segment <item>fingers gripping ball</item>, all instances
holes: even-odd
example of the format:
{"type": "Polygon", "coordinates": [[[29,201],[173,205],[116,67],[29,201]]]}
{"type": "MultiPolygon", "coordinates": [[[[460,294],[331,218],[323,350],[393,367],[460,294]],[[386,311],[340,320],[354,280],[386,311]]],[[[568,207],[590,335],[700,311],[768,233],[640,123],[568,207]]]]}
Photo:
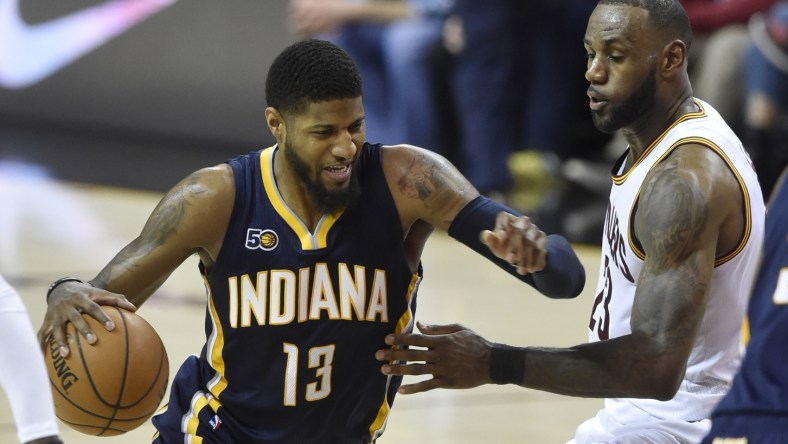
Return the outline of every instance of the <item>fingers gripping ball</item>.
{"type": "Polygon", "coordinates": [[[166,351],[160,338],[152,326],[137,314],[117,307],[106,306],[102,309],[115,322],[115,329],[109,332],[97,321],[88,315],[84,317],[99,340],[93,345],[88,344],[84,337],[77,334],[71,322],[67,326],[67,340],[71,352],[68,358],[62,358],[54,341],[49,336],[45,356],[57,417],[75,430],[86,434],[98,436],[112,436],[122,434],[138,427],[150,418],[161,402],[168,385],[169,365],[166,351]]]}

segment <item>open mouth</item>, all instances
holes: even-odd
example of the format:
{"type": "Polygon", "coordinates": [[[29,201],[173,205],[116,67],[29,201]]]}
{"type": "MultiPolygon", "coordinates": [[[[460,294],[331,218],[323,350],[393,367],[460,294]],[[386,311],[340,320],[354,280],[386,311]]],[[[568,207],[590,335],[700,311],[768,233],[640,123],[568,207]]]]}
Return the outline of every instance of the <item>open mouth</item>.
{"type": "Polygon", "coordinates": [[[346,164],[342,165],[336,165],[328,166],[323,168],[324,173],[332,180],[339,182],[343,182],[347,180],[350,176],[352,169],[351,164],[346,164]]]}

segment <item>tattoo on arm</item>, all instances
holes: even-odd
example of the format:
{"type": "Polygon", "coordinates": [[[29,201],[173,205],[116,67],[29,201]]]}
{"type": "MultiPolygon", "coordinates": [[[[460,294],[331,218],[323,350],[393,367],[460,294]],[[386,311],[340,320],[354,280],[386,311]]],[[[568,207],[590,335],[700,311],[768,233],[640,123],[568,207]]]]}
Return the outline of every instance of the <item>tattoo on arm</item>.
{"type": "Polygon", "coordinates": [[[455,177],[451,168],[439,163],[439,160],[420,152],[414,152],[411,157],[406,170],[402,176],[398,179],[397,184],[399,191],[409,198],[418,199],[430,213],[437,215],[445,215],[443,222],[447,227],[456,213],[466,203],[465,198],[472,190],[472,186],[459,176],[455,177]]]}
{"type": "Polygon", "coordinates": [[[692,339],[702,314],[713,268],[713,252],[709,258],[708,247],[704,249],[703,242],[710,242],[707,231],[710,222],[708,202],[710,198],[691,174],[679,171],[676,165],[668,165],[658,178],[658,183],[642,196],[637,215],[637,232],[646,252],[646,262],[637,285],[645,294],[645,303],[635,305],[632,315],[633,325],[640,324],[647,326],[646,330],[663,335],[659,342],[670,344],[681,344],[692,339]]]}
{"type": "Polygon", "coordinates": [[[205,192],[199,182],[200,174],[199,172],[192,175],[163,198],[151,214],[140,235],[120,251],[101,271],[90,283],[103,288],[115,277],[125,272],[132,271],[138,267],[138,261],[153,250],[167,242],[170,238],[176,234],[181,224],[185,219],[188,208],[192,205],[191,199],[195,196],[205,192]]]}
{"type": "Polygon", "coordinates": [[[706,203],[709,199],[693,180],[673,167],[660,174],[658,186],[653,186],[643,198],[648,200],[648,204],[639,206],[638,225],[643,228],[638,230],[639,237],[649,246],[662,266],[678,263],[695,250],[708,221],[708,207],[706,203]]]}
{"type": "Polygon", "coordinates": [[[398,181],[398,186],[401,192],[409,197],[418,199],[426,202],[435,191],[445,186],[444,181],[436,175],[435,166],[430,162],[426,161],[425,156],[418,152],[414,157],[411,158],[406,172],[398,181]]]}

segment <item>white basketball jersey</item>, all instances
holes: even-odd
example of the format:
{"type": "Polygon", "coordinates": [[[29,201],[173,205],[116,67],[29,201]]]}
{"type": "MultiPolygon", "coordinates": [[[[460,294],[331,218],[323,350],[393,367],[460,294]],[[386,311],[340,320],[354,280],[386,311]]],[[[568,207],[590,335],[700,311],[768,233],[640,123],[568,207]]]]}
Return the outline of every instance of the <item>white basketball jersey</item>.
{"type": "Polygon", "coordinates": [[[645,256],[632,237],[631,213],[647,173],[678,146],[689,143],[702,145],[715,152],[723,159],[738,180],[742,190],[747,221],[745,233],[736,249],[715,261],[705,314],[688,361],[685,377],[675,398],[665,402],[649,399],[606,399],[605,409],[616,421],[625,424],[643,416],[643,411],[656,419],[675,419],[690,422],[708,418],[713,408],[730,386],[732,379],[740,364],[740,341],[742,323],[750,290],[762,249],[765,210],[757,178],[747,154],[738,138],[714,109],[703,101],[695,100],[701,111],[683,115],[648,147],[630,170],[622,173],[623,155],[613,172],[613,183],[605,221],[600,271],[590,324],[590,342],[598,341],[630,334],[630,319],[636,287],[645,256]]]}

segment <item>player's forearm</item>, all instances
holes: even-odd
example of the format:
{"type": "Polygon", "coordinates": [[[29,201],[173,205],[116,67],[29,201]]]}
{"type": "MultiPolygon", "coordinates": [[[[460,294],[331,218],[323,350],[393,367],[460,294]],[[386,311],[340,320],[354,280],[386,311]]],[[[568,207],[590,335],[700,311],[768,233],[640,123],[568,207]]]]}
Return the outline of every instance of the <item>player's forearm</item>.
{"type": "Polygon", "coordinates": [[[533,284],[540,292],[553,298],[572,298],[578,296],[585,286],[585,271],[577,256],[565,238],[556,234],[548,236],[546,267],[542,271],[531,274],[533,284]]]}
{"type": "Polygon", "coordinates": [[[127,300],[139,308],[166,280],[174,269],[183,261],[182,259],[168,260],[165,255],[153,248],[145,248],[143,241],[138,238],[119,252],[110,263],[105,266],[97,276],[88,283],[94,286],[115,293],[124,295],[127,300]]]}
{"type": "Polygon", "coordinates": [[[479,233],[495,226],[496,215],[500,212],[506,212],[512,214],[518,214],[513,210],[481,195],[466,205],[454,219],[449,229],[450,235],[497,265],[503,270],[535,288],[545,295],[552,298],[569,298],[576,297],[582,290],[585,284],[585,270],[569,244],[563,237],[556,235],[550,235],[547,239],[547,260],[546,267],[540,272],[521,275],[506,261],[497,257],[479,238],[479,233]]]}
{"type": "Polygon", "coordinates": [[[581,345],[570,348],[525,348],[525,372],[521,386],[566,395],[580,397],[612,397],[649,398],[667,400],[674,396],[683,373],[683,367],[672,359],[643,346],[630,335],[606,341],[581,345]]]}

